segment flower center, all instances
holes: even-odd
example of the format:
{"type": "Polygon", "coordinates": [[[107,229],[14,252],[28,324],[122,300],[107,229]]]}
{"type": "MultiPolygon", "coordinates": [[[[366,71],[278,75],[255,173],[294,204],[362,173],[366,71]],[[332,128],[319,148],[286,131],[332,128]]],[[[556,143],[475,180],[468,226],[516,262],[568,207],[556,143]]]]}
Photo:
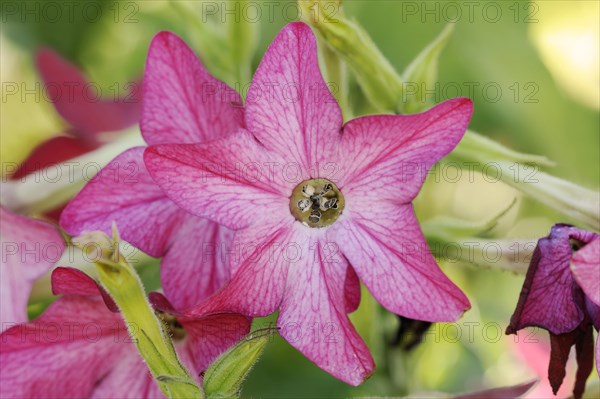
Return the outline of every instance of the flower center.
{"type": "Polygon", "coordinates": [[[335,184],[326,179],[312,179],[310,180],[305,180],[295,187],[290,198],[290,211],[295,218],[307,227],[317,228],[326,227],[334,223],[342,213],[345,204],[343,195],[335,184]]]}
{"type": "Polygon", "coordinates": [[[184,339],[188,335],[184,328],[179,322],[176,317],[170,314],[161,311],[157,311],[157,312],[164,323],[167,327],[169,333],[173,340],[174,341],[179,341],[184,339]]]}

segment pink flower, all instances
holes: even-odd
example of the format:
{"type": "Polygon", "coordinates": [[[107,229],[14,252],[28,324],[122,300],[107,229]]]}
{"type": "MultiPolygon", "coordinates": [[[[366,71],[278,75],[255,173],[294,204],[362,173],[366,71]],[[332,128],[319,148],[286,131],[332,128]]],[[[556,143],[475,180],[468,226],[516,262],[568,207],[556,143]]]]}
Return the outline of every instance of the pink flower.
{"type": "MultiPolygon", "coordinates": [[[[171,199],[191,213],[214,220],[236,230],[230,260],[233,276],[228,285],[195,311],[213,310],[238,312],[251,316],[263,316],[280,309],[278,323],[281,335],[320,367],[347,383],[358,385],[372,373],[374,365],[368,349],[348,319],[347,313],[357,308],[360,297],[359,277],[385,308],[406,317],[430,321],[456,320],[470,306],[467,298],[441,271],[428,249],[411,205],[430,167],[454,148],[466,130],[472,111],[471,101],[467,99],[450,100],[420,115],[391,115],[362,117],[342,125],[341,111],[321,76],[318,65],[315,38],[306,24],[292,23],[283,29],[271,45],[257,70],[247,96],[245,121],[247,126],[228,138],[207,144],[150,146],[145,153],[146,165],[150,173],[171,199]]],[[[176,112],[163,103],[162,114],[176,112]]]]}
{"type": "MultiPolygon", "coordinates": [[[[37,68],[44,83],[44,93],[52,101],[57,112],[70,126],[67,131],[40,144],[10,177],[15,180],[35,171],[84,154],[97,148],[104,143],[99,134],[122,130],[138,123],[139,119],[141,101],[138,88],[139,83],[129,83],[123,87],[128,91],[124,93],[112,93],[114,98],[98,98],[97,86],[88,81],[78,68],[50,49],[41,49],[36,56],[37,68]],[[115,94],[125,94],[119,98],[115,94]]],[[[57,221],[63,207],[61,206],[46,215],[57,221]]]]}
{"type": "MultiPolygon", "coordinates": [[[[507,329],[507,334],[514,334],[525,327],[534,326],[546,329],[550,333],[551,351],[548,376],[555,395],[558,391],[565,376],[565,369],[571,347],[576,346],[578,369],[573,392],[575,398],[579,398],[583,395],[586,380],[593,368],[593,327],[600,330],[600,238],[598,234],[562,224],[557,224],[552,229],[549,236],[539,240],[530,264],[515,312],[507,329]]],[[[600,358],[600,340],[596,345],[596,359],[600,358]]]]}
{"type": "Polygon", "coordinates": [[[65,247],[65,243],[57,229],[49,224],[44,222],[13,213],[0,206],[0,236],[2,257],[0,271],[0,332],[18,323],[27,322],[27,305],[34,281],[46,273],[60,259],[65,247]]]}
{"type": "MultiPolygon", "coordinates": [[[[218,247],[231,236],[230,231],[206,219],[190,215],[172,202],[154,182],[146,170],[142,156],[144,147],[129,150],[117,157],[92,179],[70,203],[61,216],[61,226],[71,235],[78,235],[85,231],[101,230],[110,235],[112,221],[116,221],[122,238],[153,257],[164,257],[161,264],[161,278],[164,290],[176,307],[183,308],[198,304],[204,298],[222,286],[229,278],[229,269],[218,247]]],[[[155,37],[150,47],[144,80],[141,130],[148,144],[179,143],[199,143],[222,137],[243,126],[243,109],[233,104],[241,101],[239,95],[209,74],[198,60],[191,49],[178,37],[168,32],[162,32],[155,37]]]]}
{"type": "MultiPolygon", "coordinates": [[[[139,399],[164,397],[128,335],[126,326],[109,296],[89,277],[78,269],[58,268],[52,274],[53,293],[65,295],[56,301],[36,320],[13,327],[0,335],[0,398],[132,398],[139,399]]],[[[246,317],[234,314],[222,315],[197,315],[190,317],[174,309],[162,295],[155,294],[163,307],[158,309],[170,330],[177,353],[182,362],[194,376],[199,376],[217,356],[244,336],[249,330],[250,322],[246,317]]]]}

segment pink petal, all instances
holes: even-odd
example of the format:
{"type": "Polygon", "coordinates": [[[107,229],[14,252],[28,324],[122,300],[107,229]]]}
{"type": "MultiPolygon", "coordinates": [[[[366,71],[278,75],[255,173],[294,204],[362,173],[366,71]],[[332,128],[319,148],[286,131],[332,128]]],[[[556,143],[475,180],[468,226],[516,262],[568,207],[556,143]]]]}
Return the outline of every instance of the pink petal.
{"type": "Polygon", "coordinates": [[[587,239],[588,235],[576,228],[565,225],[557,225],[552,228],[550,235],[539,240],[531,261],[519,299],[516,309],[506,333],[513,333],[527,326],[535,326],[543,328],[556,335],[572,332],[582,321],[584,317],[584,304],[581,292],[577,293],[574,279],[569,267],[571,260],[572,252],[570,239],[576,237],[587,239]]]}
{"type": "Polygon", "coordinates": [[[10,178],[14,180],[21,178],[33,172],[58,163],[77,157],[95,149],[97,146],[70,136],[59,135],[48,140],[38,145],[22,164],[19,168],[10,178]]]}
{"type": "Polygon", "coordinates": [[[255,74],[246,99],[247,106],[246,121],[247,127],[266,148],[295,161],[307,171],[328,156],[331,148],[338,136],[342,125],[342,116],[339,106],[323,80],[318,65],[316,40],[311,30],[305,23],[291,23],[281,30],[266,52],[255,74]]]}
{"type": "Polygon", "coordinates": [[[175,34],[168,32],[160,32],[154,38],[149,49],[144,80],[144,99],[142,112],[141,129],[147,144],[198,143],[224,136],[243,126],[243,112],[241,97],[232,89],[209,74],[189,47],[175,34]]]}
{"type": "Polygon", "coordinates": [[[72,295],[97,297],[98,296],[102,297],[108,309],[114,312],[119,312],[117,305],[105,289],[89,276],[80,270],[68,267],[58,267],[52,272],[51,281],[53,295],[72,295]]]}
{"type": "Polygon", "coordinates": [[[0,331],[3,331],[15,323],[27,322],[27,304],[33,282],[47,272],[60,259],[65,247],[65,243],[57,229],[47,223],[13,213],[0,206],[0,238],[2,249],[2,256],[0,270],[0,331]]]}
{"type": "Polygon", "coordinates": [[[211,363],[221,354],[245,337],[250,331],[251,323],[251,319],[239,314],[220,314],[216,315],[209,315],[197,320],[185,319],[180,319],[188,335],[183,347],[178,352],[182,354],[184,350],[188,352],[192,367],[191,368],[198,375],[206,370],[211,363]]]}
{"type": "Polygon", "coordinates": [[[70,203],[62,214],[61,221],[63,228],[72,235],[78,235],[86,231],[101,230],[110,235],[113,220],[117,223],[121,237],[143,251],[155,257],[164,257],[161,266],[161,278],[165,291],[176,306],[182,308],[195,305],[221,287],[229,277],[229,271],[224,254],[220,249],[231,239],[227,230],[210,221],[188,214],[167,197],[150,176],[143,162],[143,148],[139,147],[127,151],[117,157],[92,179],[70,203]]]}
{"type": "Polygon", "coordinates": [[[280,173],[270,173],[269,165],[284,165],[283,161],[272,154],[266,153],[250,134],[244,131],[239,132],[225,139],[206,144],[186,145],[166,145],[152,146],[147,149],[144,156],[147,169],[157,183],[173,201],[190,213],[208,218],[233,229],[242,228],[255,221],[263,221],[274,212],[277,218],[282,211],[289,215],[289,197],[295,182],[286,181],[280,173]]]}
{"type": "Polygon", "coordinates": [[[377,300],[387,309],[397,314],[413,319],[435,322],[444,321],[455,321],[470,307],[468,299],[442,272],[430,252],[413,211],[412,205],[397,206],[392,204],[378,203],[376,207],[358,209],[349,197],[346,203],[348,219],[333,226],[333,238],[356,271],[359,277],[377,300]]]}
{"type": "Polygon", "coordinates": [[[174,306],[178,309],[184,309],[198,304],[223,286],[230,279],[230,271],[227,257],[226,246],[233,240],[233,232],[209,220],[190,215],[187,216],[170,236],[170,245],[168,251],[161,262],[161,278],[163,290],[174,306]]]}
{"type": "Polygon", "coordinates": [[[124,326],[120,318],[107,310],[102,301],[77,297],[67,297],[56,300],[41,317],[32,322],[16,326],[4,332],[0,337],[2,344],[0,348],[0,398],[76,398],[89,397],[97,383],[110,372],[124,350],[132,346],[124,326]]]}
{"type": "Polygon", "coordinates": [[[140,399],[161,398],[165,397],[158,385],[154,380],[147,366],[137,352],[134,346],[130,344],[130,347],[121,351],[118,362],[114,366],[109,374],[99,382],[93,391],[91,398],[96,399],[111,399],[115,398],[130,399],[140,399]]]}
{"type": "Polygon", "coordinates": [[[97,174],[66,207],[61,216],[61,225],[70,235],[78,235],[86,231],[99,230],[111,235],[111,225],[115,220],[122,238],[152,256],[159,257],[163,255],[168,247],[171,235],[183,220],[189,216],[168,199],[146,171],[142,156],[144,147],[137,147],[129,150],[118,156],[97,174]]]}
{"type": "Polygon", "coordinates": [[[344,300],[344,290],[347,268],[343,267],[345,262],[334,244],[323,241],[308,241],[304,239],[301,245],[303,257],[299,261],[291,264],[287,277],[285,293],[277,323],[282,337],[317,365],[337,378],[352,385],[359,385],[371,375],[375,366],[368,349],[352,325],[346,314],[346,308],[344,300]]]}
{"type": "Polygon", "coordinates": [[[294,243],[302,240],[302,236],[292,226],[292,220],[281,219],[270,223],[256,224],[235,233],[233,252],[229,258],[232,265],[232,279],[224,288],[211,297],[203,304],[190,310],[190,316],[195,316],[219,312],[239,313],[252,317],[261,317],[273,313],[279,306],[283,297],[287,272],[290,262],[294,260],[293,254],[288,256],[287,251],[294,251],[294,243]]]}
{"type": "Polygon", "coordinates": [[[473,109],[471,100],[464,98],[458,98],[444,102],[421,114],[409,115],[384,115],[366,116],[349,121],[344,127],[338,156],[339,162],[338,169],[333,177],[344,194],[391,200],[397,203],[408,203],[417,195],[430,168],[438,161],[454,149],[466,131],[473,109]]]}
{"type": "Polygon", "coordinates": [[[212,314],[208,312],[197,312],[198,308],[187,311],[176,310],[165,296],[157,292],[152,292],[149,296],[152,306],[156,309],[175,316],[185,329],[188,336],[182,345],[176,345],[177,352],[190,359],[188,370],[194,370],[196,375],[202,372],[222,353],[249,333],[252,321],[251,319],[240,314],[212,314]]]}
{"type": "MultiPolygon", "coordinates": [[[[358,277],[352,266],[348,265],[346,273],[345,282],[345,290],[346,312],[349,313],[354,312],[358,307],[360,303],[361,295],[360,286],[360,282],[358,277]]],[[[343,258],[343,262],[347,263],[347,259],[343,258]]]]}
{"type": "Polygon", "coordinates": [[[590,300],[600,307],[600,237],[596,237],[595,239],[574,253],[571,262],[571,268],[574,278],[590,300]]]}
{"type": "Polygon", "coordinates": [[[137,123],[139,119],[140,109],[140,97],[137,83],[122,84],[121,88],[129,91],[125,96],[118,98],[98,98],[98,86],[90,83],[77,68],[51,50],[43,49],[37,53],[37,66],[45,85],[46,90],[59,114],[75,128],[75,132],[86,141],[97,142],[96,133],[121,130],[137,123]]]}

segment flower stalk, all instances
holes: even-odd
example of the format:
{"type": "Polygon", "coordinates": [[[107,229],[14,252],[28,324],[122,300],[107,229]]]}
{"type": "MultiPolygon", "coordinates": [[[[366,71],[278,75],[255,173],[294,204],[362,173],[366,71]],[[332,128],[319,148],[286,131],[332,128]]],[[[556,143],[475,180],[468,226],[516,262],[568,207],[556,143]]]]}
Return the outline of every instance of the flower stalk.
{"type": "Polygon", "coordinates": [[[151,373],[156,380],[163,393],[169,398],[204,398],[203,394],[196,382],[179,360],[166,328],[156,315],[148,301],[140,279],[132,266],[128,264],[125,258],[119,251],[119,236],[114,224],[112,240],[103,233],[98,232],[86,234],[73,239],[73,244],[95,257],[95,264],[101,283],[116,303],[128,327],[128,331],[140,354],[144,359],[151,373]]]}

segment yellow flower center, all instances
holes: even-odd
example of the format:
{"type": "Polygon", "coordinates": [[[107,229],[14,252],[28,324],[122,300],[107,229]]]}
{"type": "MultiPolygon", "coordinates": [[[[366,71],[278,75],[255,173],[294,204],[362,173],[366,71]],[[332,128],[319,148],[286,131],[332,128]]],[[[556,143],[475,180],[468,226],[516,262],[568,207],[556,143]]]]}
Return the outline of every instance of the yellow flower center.
{"type": "Polygon", "coordinates": [[[326,227],[331,225],[338,219],[342,212],[345,204],[343,195],[334,183],[326,179],[310,179],[302,182],[295,187],[290,198],[290,211],[295,218],[307,227],[316,228],[326,227]]]}

